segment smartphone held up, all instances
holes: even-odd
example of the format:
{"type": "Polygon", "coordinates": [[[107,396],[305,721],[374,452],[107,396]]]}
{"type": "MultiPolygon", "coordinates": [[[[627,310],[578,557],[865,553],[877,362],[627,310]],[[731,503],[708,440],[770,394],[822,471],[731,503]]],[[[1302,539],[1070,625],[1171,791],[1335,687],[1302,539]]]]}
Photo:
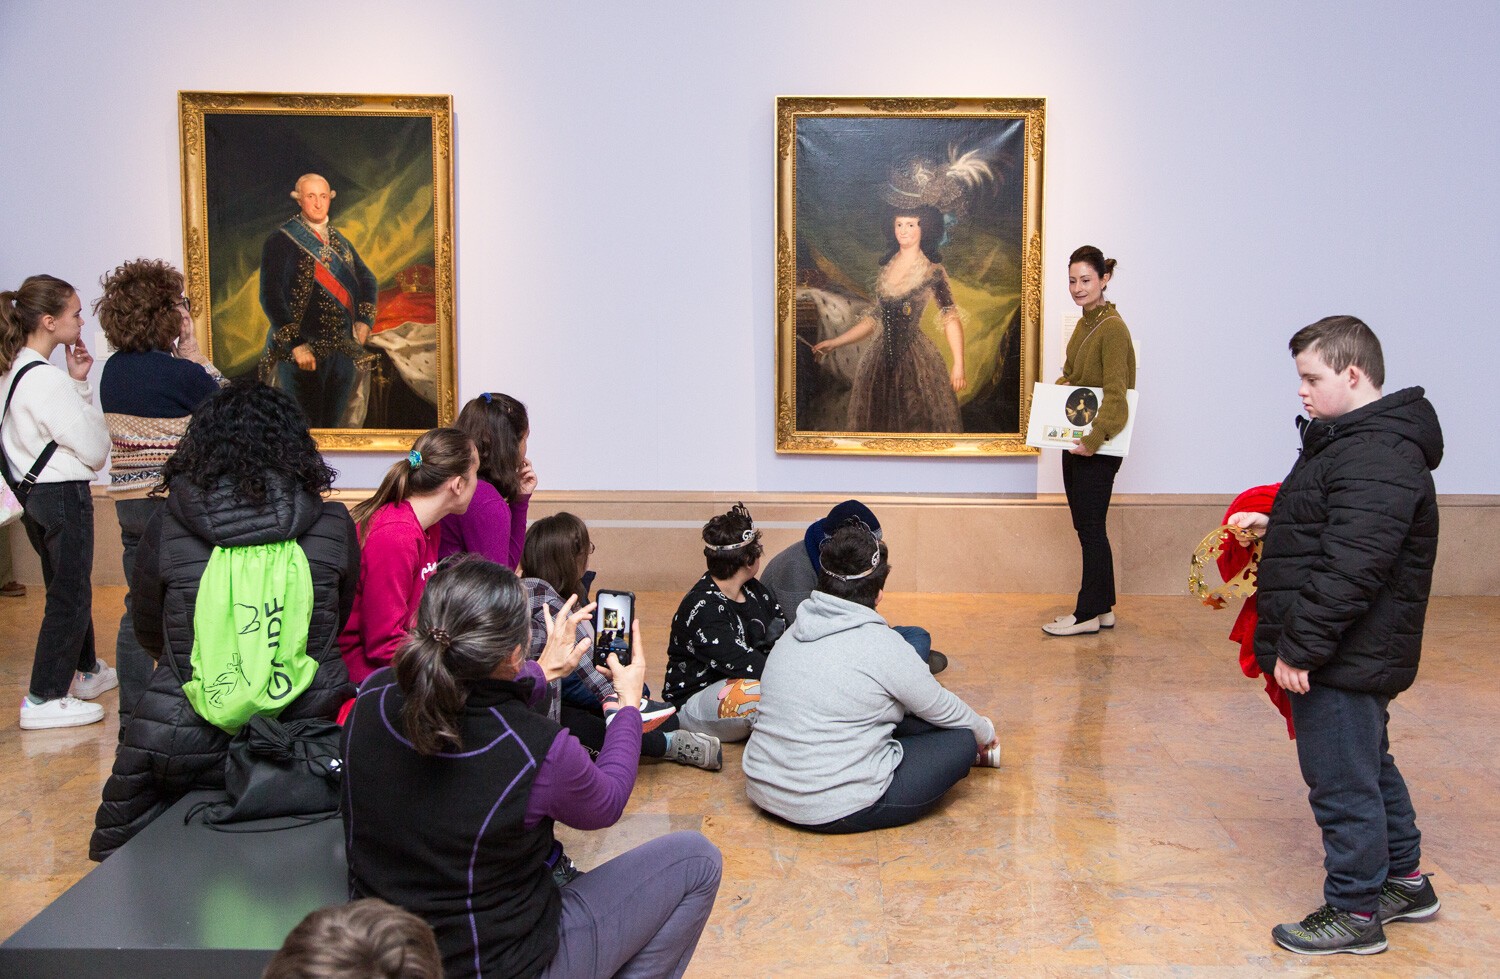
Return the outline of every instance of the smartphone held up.
{"type": "Polygon", "coordinates": [[[601,590],[595,596],[596,608],[594,614],[595,641],[593,658],[596,665],[607,666],[608,657],[612,652],[623,666],[631,663],[632,653],[631,645],[635,595],[631,592],[601,590]]]}

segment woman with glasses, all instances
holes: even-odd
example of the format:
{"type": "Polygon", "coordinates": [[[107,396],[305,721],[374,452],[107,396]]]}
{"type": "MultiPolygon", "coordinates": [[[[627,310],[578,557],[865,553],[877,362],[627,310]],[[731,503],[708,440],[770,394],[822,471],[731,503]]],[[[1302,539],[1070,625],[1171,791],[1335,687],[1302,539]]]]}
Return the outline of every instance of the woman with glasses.
{"type": "Polygon", "coordinates": [[[453,426],[471,437],[480,454],[479,482],[467,512],[446,517],[441,524],[440,556],[463,552],[476,554],[513,570],[519,563],[525,541],[529,500],[538,482],[526,454],[530,423],[524,404],[506,394],[486,392],[466,403],[453,426]]]}
{"type": "MultiPolygon", "coordinates": [[[[163,260],[139,259],[125,263],[101,279],[102,294],[93,308],[113,352],[103,367],[99,396],[111,436],[110,490],[121,531],[123,567],[127,589],[115,650],[120,696],[120,719],[123,732],[156,664],[136,640],[132,610],[135,554],[148,520],[165,503],[162,497],[148,498],[148,493],[161,481],[162,467],[176,450],[193,412],[225,382],[198,345],[181,272],[163,260]]],[[[74,684],[75,695],[90,699],[114,682],[113,670],[97,674],[80,674],[74,684]]]]}

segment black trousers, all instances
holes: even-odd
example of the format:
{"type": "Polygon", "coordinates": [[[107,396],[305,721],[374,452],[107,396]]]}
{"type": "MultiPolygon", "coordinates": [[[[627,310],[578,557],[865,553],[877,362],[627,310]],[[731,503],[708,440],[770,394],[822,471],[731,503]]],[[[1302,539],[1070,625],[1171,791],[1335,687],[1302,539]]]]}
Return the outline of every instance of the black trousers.
{"type": "Polygon", "coordinates": [[[1112,552],[1107,535],[1107,513],[1116,474],[1123,460],[1117,456],[1083,456],[1064,451],[1062,458],[1063,480],[1072,520],[1082,550],[1082,578],[1074,612],[1075,619],[1080,622],[1112,610],[1116,600],[1112,552]]]}
{"type": "Polygon", "coordinates": [[[29,690],[32,695],[45,701],[67,696],[75,671],[91,672],[97,665],[92,617],[91,575],[93,560],[93,505],[89,482],[37,483],[28,495],[22,519],[30,543],[39,556],[46,589],[45,612],[37,639],[29,690]]]}
{"type": "Polygon", "coordinates": [[[1326,873],[1324,895],[1326,903],[1351,912],[1370,913],[1378,910],[1381,889],[1387,877],[1415,873],[1420,863],[1420,835],[1408,789],[1388,747],[1389,697],[1322,686],[1314,682],[1308,694],[1290,694],[1300,768],[1309,790],[1309,800],[1323,837],[1326,873]]]}

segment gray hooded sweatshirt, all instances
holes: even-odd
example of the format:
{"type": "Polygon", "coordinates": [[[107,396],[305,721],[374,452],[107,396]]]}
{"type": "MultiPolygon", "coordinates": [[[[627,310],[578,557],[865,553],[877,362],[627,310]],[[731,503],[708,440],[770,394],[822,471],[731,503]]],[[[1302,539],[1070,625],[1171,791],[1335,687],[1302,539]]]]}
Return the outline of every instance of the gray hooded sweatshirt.
{"type": "Polygon", "coordinates": [[[905,640],[874,610],[815,590],[799,607],[794,625],[773,647],[762,678],[758,720],[742,757],[748,796],[758,807],[800,825],[820,825],[865,809],[885,795],[904,751],[892,735],[895,725],[911,713],[941,728],[968,728],[978,746],[994,739],[994,726],[939,684],[905,640]]]}

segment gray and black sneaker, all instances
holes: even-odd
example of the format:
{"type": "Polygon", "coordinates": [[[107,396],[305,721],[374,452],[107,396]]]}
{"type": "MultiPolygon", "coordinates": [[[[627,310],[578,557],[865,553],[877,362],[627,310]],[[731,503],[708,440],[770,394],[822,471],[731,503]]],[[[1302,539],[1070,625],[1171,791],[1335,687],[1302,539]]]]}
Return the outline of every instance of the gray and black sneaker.
{"type": "Polygon", "coordinates": [[[1294,952],[1311,955],[1325,955],[1345,952],[1362,955],[1383,952],[1388,947],[1379,916],[1372,916],[1367,922],[1347,912],[1325,904],[1299,922],[1281,924],[1272,929],[1272,938],[1282,947],[1294,952]]]}
{"type": "Polygon", "coordinates": [[[1414,882],[1408,883],[1406,878],[1387,878],[1381,893],[1378,917],[1382,924],[1397,920],[1419,920],[1428,918],[1439,910],[1440,902],[1429,879],[1430,874],[1423,874],[1419,879],[1420,883],[1414,882]]]}
{"type": "Polygon", "coordinates": [[[719,771],[722,766],[722,748],[720,739],[701,733],[678,729],[672,733],[672,744],[665,757],[680,764],[695,766],[708,771],[719,771]]]}

